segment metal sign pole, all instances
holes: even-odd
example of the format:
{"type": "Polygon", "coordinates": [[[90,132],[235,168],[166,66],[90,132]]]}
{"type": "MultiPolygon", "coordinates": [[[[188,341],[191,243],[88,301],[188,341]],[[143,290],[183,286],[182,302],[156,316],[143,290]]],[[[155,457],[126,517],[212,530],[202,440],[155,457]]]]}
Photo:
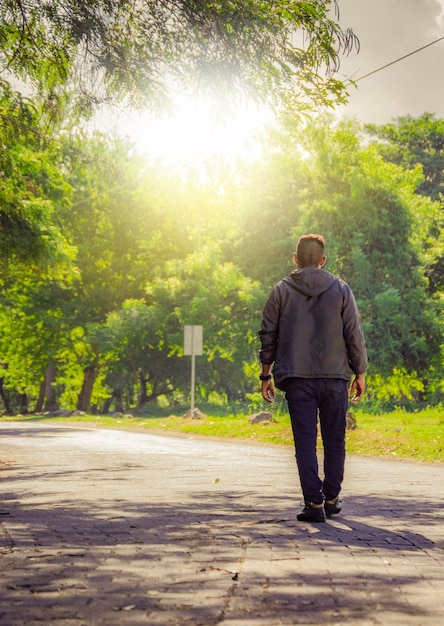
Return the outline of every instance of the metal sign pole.
{"type": "Polygon", "coordinates": [[[193,411],[195,406],[195,355],[202,355],[202,326],[195,326],[189,325],[184,327],[184,355],[191,355],[192,359],[191,364],[191,411],[193,411]]]}
{"type": "Polygon", "coordinates": [[[195,354],[192,354],[191,357],[191,407],[191,411],[195,410],[194,409],[195,403],[195,354]]]}

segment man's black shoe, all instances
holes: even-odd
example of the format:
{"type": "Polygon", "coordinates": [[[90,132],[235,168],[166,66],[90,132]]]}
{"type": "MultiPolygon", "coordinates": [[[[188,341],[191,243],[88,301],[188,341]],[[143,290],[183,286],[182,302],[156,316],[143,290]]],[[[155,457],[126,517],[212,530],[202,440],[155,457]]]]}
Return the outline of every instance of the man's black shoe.
{"type": "Polygon", "coordinates": [[[326,516],[329,517],[340,513],[342,508],[342,501],[338,499],[340,498],[338,497],[334,498],[336,499],[325,501],[324,506],[326,516]]]}
{"type": "Polygon", "coordinates": [[[301,513],[297,515],[297,521],[316,522],[326,522],[326,515],[323,504],[317,504],[309,502],[306,502],[304,508],[301,513]]]}

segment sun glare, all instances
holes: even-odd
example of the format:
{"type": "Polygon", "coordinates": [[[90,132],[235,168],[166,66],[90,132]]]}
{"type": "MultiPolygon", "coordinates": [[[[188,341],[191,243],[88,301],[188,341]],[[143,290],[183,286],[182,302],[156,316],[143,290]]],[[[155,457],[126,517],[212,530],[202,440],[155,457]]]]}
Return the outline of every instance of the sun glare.
{"type": "Polygon", "coordinates": [[[175,101],[171,115],[158,117],[147,113],[138,115],[121,117],[114,127],[118,134],[126,136],[137,145],[139,152],[150,158],[158,158],[177,163],[201,164],[212,156],[221,155],[229,159],[234,159],[239,156],[249,159],[257,158],[259,150],[255,137],[257,133],[273,120],[271,111],[259,108],[254,105],[239,107],[231,112],[216,115],[214,107],[207,101],[183,97],[175,101]]]}

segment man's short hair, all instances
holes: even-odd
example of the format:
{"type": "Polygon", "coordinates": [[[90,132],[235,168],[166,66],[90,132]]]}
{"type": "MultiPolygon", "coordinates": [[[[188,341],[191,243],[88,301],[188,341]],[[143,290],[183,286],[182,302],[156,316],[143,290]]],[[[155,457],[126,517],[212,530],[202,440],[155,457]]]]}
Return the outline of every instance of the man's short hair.
{"type": "Polygon", "coordinates": [[[301,236],[298,240],[296,250],[296,254],[298,258],[299,266],[302,267],[311,266],[318,267],[324,257],[325,241],[323,236],[319,234],[308,234],[301,236]]]}

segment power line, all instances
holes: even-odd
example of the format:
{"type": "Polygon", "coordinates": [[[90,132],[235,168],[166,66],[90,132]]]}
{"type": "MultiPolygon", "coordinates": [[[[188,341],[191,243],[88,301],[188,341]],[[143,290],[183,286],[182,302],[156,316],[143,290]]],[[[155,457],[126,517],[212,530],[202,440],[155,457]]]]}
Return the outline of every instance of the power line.
{"type": "Polygon", "coordinates": [[[444,35],[434,41],[419,48],[397,59],[362,76],[354,80],[349,79],[348,83],[354,82],[358,82],[386,68],[407,58],[408,57],[413,55],[425,49],[426,48],[431,46],[444,39],[444,35]]]}

